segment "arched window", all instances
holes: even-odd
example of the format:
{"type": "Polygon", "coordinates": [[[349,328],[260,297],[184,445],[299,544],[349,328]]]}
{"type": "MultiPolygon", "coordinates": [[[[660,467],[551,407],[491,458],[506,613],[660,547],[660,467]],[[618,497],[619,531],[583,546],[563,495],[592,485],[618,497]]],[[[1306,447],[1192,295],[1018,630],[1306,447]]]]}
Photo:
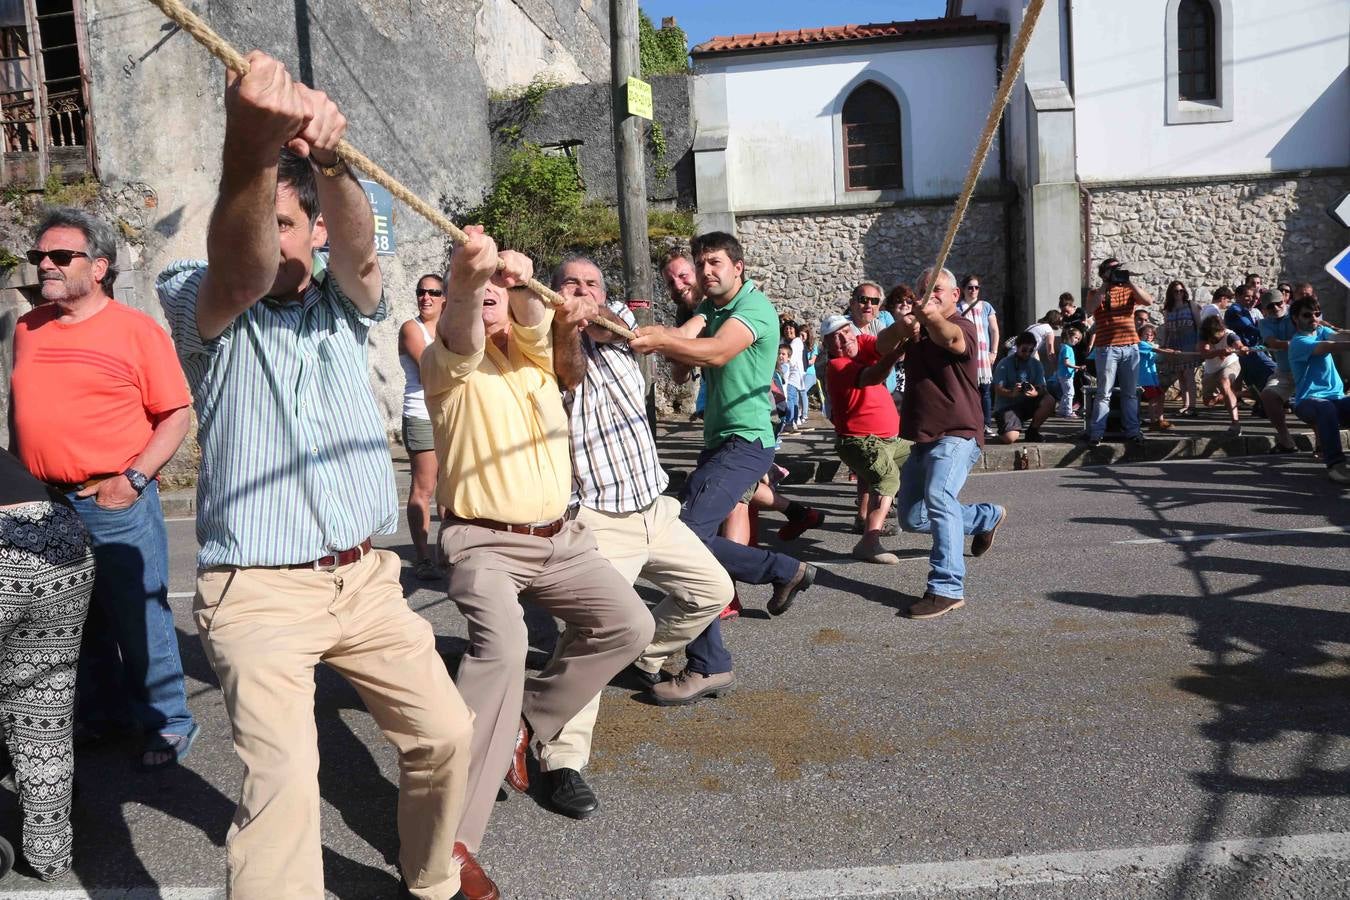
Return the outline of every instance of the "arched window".
{"type": "Polygon", "coordinates": [[[1177,10],[1177,66],[1179,99],[1191,101],[1214,101],[1217,97],[1215,15],[1208,0],[1181,0],[1177,10]]]}
{"type": "Polygon", "coordinates": [[[902,186],[900,115],[899,106],[890,92],[874,82],[865,82],[854,90],[844,103],[842,116],[846,191],[897,189],[902,186]]]}

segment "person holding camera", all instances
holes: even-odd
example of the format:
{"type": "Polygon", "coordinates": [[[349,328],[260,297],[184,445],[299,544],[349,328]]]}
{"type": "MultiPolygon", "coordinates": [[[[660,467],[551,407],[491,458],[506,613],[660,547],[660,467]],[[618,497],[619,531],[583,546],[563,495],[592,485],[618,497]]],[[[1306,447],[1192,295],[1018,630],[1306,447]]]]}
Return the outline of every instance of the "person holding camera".
{"type": "Polygon", "coordinates": [[[1038,427],[1053,413],[1055,399],[1047,389],[1043,365],[1035,355],[1037,340],[1035,335],[1028,331],[1020,334],[1016,339],[1014,353],[1004,357],[994,370],[995,418],[999,431],[998,441],[1007,444],[1015,443],[1025,433],[1026,441],[1035,442],[1042,440],[1038,427]]]}
{"type": "Polygon", "coordinates": [[[1098,295],[1099,303],[1094,313],[1097,356],[1098,382],[1093,412],[1086,435],[1088,446],[1100,445],[1108,416],[1112,389],[1119,386],[1121,415],[1127,443],[1141,445],[1144,439],[1140,429],[1137,389],[1139,365],[1138,336],[1134,323],[1135,307],[1151,306],[1154,298],[1131,282],[1131,273],[1123,268],[1119,260],[1112,257],[1104,260],[1097,269],[1104,284],[1098,295]]]}

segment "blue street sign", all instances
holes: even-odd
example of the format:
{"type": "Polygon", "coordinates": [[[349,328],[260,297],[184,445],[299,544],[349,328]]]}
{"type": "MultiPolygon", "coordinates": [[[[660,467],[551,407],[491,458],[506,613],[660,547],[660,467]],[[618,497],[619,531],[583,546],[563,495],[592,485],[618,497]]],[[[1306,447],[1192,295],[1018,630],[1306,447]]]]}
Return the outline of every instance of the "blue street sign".
{"type": "Polygon", "coordinates": [[[1346,287],[1350,289],[1350,245],[1326,265],[1326,271],[1346,287]]]}
{"type": "Polygon", "coordinates": [[[379,256],[396,256],[396,242],[392,223],[393,199],[388,190],[372,181],[358,179],[364,189],[371,205],[375,225],[374,234],[375,248],[379,256]]]}

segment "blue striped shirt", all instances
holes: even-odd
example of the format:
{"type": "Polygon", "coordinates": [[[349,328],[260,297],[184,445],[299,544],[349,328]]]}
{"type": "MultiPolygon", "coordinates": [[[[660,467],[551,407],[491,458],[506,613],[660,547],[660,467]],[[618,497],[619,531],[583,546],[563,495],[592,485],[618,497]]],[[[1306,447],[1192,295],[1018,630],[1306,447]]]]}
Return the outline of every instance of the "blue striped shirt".
{"type": "Polygon", "coordinates": [[[368,381],[366,344],[370,327],[388,315],[384,297],[372,316],[363,315],[326,271],[326,257],[315,253],[314,276],[300,303],[280,304],[264,298],[234,320],[218,338],[203,342],[197,327],[197,293],[207,266],[203,260],[174,263],[157,278],[157,290],[194,399],[202,457],[197,491],[197,531],[200,566],[270,566],[304,563],[357,545],[372,534],[395,531],[397,504],[387,436],[368,381]]]}

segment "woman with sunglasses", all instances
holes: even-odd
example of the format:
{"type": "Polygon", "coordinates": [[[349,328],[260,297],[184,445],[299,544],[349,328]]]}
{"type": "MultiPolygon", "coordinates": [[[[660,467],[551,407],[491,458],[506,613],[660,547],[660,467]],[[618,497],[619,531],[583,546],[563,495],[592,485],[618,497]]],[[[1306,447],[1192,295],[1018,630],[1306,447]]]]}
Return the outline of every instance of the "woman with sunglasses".
{"type": "Polygon", "coordinates": [[[975,323],[978,343],[978,381],[985,422],[986,437],[997,433],[993,416],[993,368],[998,352],[1000,334],[997,316],[993,306],[981,298],[981,278],[974,274],[968,274],[962,279],[957,308],[959,314],[975,323]]]}
{"type": "Polygon", "coordinates": [[[1164,354],[1159,366],[1159,383],[1164,393],[1173,382],[1178,382],[1182,403],[1178,417],[1196,417],[1196,366],[1191,357],[1177,355],[1196,353],[1199,341],[1198,322],[1188,289],[1181,280],[1173,280],[1167,287],[1164,300],[1161,345],[1164,349],[1178,352],[1164,354]]]}
{"type": "Polygon", "coordinates": [[[402,427],[403,442],[410,461],[411,481],[406,512],[416,555],[414,569],[416,577],[424,581],[434,581],[442,576],[430,556],[428,538],[430,527],[430,503],[437,483],[438,469],[429,414],[426,406],[420,371],[420,360],[423,352],[430,343],[445,303],[442,277],[428,273],[419,279],[416,289],[417,316],[402,325],[399,335],[399,360],[404,372],[405,382],[402,427]]]}
{"type": "Polygon", "coordinates": [[[1340,484],[1350,484],[1350,465],[1347,461],[1339,429],[1350,425],[1350,397],[1345,396],[1344,385],[1330,354],[1350,351],[1350,331],[1337,330],[1322,322],[1320,304],[1315,298],[1301,297],[1292,304],[1290,314],[1296,331],[1288,346],[1289,363],[1296,382],[1293,400],[1295,415],[1315,429],[1330,479],[1340,484]]]}

